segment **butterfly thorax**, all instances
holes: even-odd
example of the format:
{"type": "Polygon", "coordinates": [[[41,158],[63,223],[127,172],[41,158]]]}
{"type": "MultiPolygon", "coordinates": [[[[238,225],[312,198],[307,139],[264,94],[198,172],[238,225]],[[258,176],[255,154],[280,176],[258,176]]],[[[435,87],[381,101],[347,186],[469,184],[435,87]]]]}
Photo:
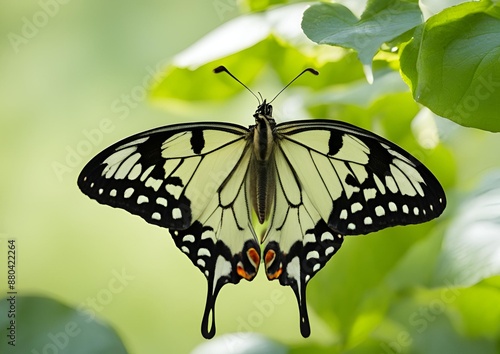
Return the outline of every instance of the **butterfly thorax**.
{"type": "Polygon", "coordinates": [[[274,199],[274,195],[272,192],[275,188],[275,166],[274,159],[275,137],[275,128],[276,124],[272,116],[272,106],[264,100],[258,107],[254,115],[256,124],[252,127],[251,132],[253,148],[251,159],[249,177],[251,175],[249,183],[253,207],[258,217],[260,223],[263,223],[269,215],[274,199]]]}

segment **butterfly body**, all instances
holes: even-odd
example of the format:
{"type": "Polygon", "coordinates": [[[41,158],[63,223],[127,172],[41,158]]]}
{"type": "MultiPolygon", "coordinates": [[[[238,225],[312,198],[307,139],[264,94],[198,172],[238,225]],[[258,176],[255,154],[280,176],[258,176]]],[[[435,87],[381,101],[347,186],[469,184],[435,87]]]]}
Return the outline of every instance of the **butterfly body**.
{"type": "Polygon", "coordinates": [[[206,304],[202,322],[202,333],[207,339],[215,335],[215,302],[220,289],[227,283],[237,284],[241,279],[253,280],[262,260],[267,278],[293,288],[299,307],[301,333],[306,338],[310,333],[306,302],[306,285],[340,248],[346,235],[365,234],[391,226],[421,223],[439,216],[445,208],[446,201],[443,189],[430,171],[407,152],[385,139],[365,130],[343,122],[328,120],[303,120],[276,124],[272,116],[272,106],[264,100],[254,114],[255,124],[247,128],[236,124],[215,122],[179,124],[158,128],[129,137],[105,149],[87,164],[78,178],[78,185],[83,192],[100,203],[127,210],[151,223],[168,229],[176,245],[206,277],[208,284],[206,304]],[[253,212],[261,224],[267,221],[267,230],[262,238],[257,237],[253,227],[253,212]]]}
{"type": "Polygon", "coordinates": [[[276,133],[276,124],[272,116],[272,106],[267,104],[265,100],[258,108],[254,116],[256,124],[250,127],[249,135],[253,136],[253,151],[250,164],[250,192],[253,208],[257,215],[258,219],[261,224],[268,218],[272,207],[274,194],[276,173],[274,169],[274,150],[277,138],[276,133]]]}

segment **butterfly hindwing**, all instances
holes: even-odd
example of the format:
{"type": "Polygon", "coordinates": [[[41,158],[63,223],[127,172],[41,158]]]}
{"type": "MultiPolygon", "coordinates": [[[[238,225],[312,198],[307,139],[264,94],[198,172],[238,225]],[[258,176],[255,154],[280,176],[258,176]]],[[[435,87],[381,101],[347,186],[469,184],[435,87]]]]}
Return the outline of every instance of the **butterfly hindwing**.
{"type": "Polygon", "coordinates": [[[251,281],[256,274],[260,260],[260,248],[251,224],[251,212],[247,198],[247,173],[250,155],[249,145],[247,141],[248,130],[240,126],[222,123],[180,124],[151,130],[125,139],[104,150],[88,163],[79,176],[78,185],[83,192],[100,203],[124,209],[143,218],[148,222],[167,228],[178,248],[200,269],[207,279],[208,285],[206,308],[202,323],[202,334],[209,339],[215,334],[215,321],[214,308],[217,295],[222,286],[228,283],[238,283],[242,277],[251,281]]]}

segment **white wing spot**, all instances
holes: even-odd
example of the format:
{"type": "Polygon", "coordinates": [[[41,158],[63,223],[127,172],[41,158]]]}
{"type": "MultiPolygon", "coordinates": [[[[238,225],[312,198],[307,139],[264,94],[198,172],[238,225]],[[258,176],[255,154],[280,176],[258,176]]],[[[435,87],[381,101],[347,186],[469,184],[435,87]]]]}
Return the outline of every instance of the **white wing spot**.
{"type": "Polygon", "coordinates": [[[327,256],[332,253],[333,253],[335,249],[333,248],[335,247],[332,246],[328,247],[325,251],[325,256],[327,256]]]}
{"type": "Polygon", "coordinates": [[[181,249],[184,253],[189,254],[190,252],[189,248],[185,246],[182,246],[181,249]]]}
{"type": "Polygon", "coordinates": [[[183,216],[182,215],[181,209],[178,208],[174,208],[172,211],[172,217],[175,219],[179,219],[183,216]]]}
{"type": "Polygon", "coordinates": [[[346,209],[343,209],[340,214],[340,219],[346,220],[348,216],[348,213],[346,209]]]}
{"type": "Polygon", "coordinates": [[[134,153],[134,154],[130,156],[123,162],[122,163],[116,172],[114,176],[115,179],[119,179],[120,180],[125,178],[137,162],[141,157],[142,156],[138,153],[134,153]]]}
{"type": "Polygon", "coordinates": [[[156,200],[156,203],[159,205],[161,205],[165,207],[167,206],[167,199],[166,199],[162,197],[158,197],[156,200]]]}
{"type": "Polygon", "coordinates": [[[350,230],[354,230],[356,229],[356,225],[353,223],[349,223],[351,224],[348,224],[347,228],[350,230]]]}
{"type": "Polygon", "coordinates": [[[397,210],[397,205],[393,202],[389,202],[388,206],[390,211],[392,212],[396,212],[397,210]]]}
{"type": "Polygon", "coordinates": [[[443,199],[441,198],[439,198],[439,202],[442,203],[443,203],[443,199]]]}
{"type": "Polygon", "coordinates": [[[181,186],[174,185],[170,184],[166,184],[165,187],[166,191],[172,195],[174,196],[174,198],[178,200],[183,189],[183,187],[181,186]]]}
{"type": "Polygon", "coordinates": [[[117,151],[111,155],[106,158],[102,163],[108,165],[104,169],[102,173],[106,178],[111,178],[119,167],[121,162],[131,155],[132,153],[136,151],[137,147],[133,146],[134,147],[125,148],[117,151]]]}
{"type": "Polygon", "coordinates": [[[182,240],[184,242],[189,242],[193,243],[195,242],[195,238],[194,235],[188,234],[189,235],[185,235],[182,240]]]}
{"type": "Polygon", "coordinates": [[[128,198],[131,197],[134,192],[134,189],[132,188],[127,188],[124,193],[124,198],[128,198]]]}
{"type": "Polygon", "coordinates": [[[308,252],[306,256],[306,260],[309,260],[311,258],[319,258],[319,253],[316,251],[311,251],[309,252],[308,252]]]}
{"type": "Polygon", "coordinates": [[[305,277],[305,282],[308,282],[310,280],[310,276],[308,273],[305,277]]]}
{"type": "Polygon", "coordinates": [[[372,224],[372,220],[371,217],[365,217],[364,221],[365,225],[370,225],[372,224]]]}
{"type": "Polygon", "coordinates": [[[138,145],[143,143],[149,139],[149,137],[143,137],[145,138],[140,138],[125,144],[120,147],[122,149],[131,146],[138,145]]]}
{"type": "Polygon", "coordinates": [[[112,189],[109,194],[111,197],[116,197],[117,195],[117,191],[116,189],[112,189]]]}
{"type": "Polygon", "coordinates": [[[433,211],[433,206],[434,205],[430,204],[430,210],[433,211]]]}
{"type": "Polygon", "coordinates": [[[134,180],[139,177],[140,174],[142,170],[142,167],[140,163],[136,163],[138,164],[134,165],[132,169],[128,175],[128,177],[130,180],[134,180]]]}
{"type": "MultiPolygon", "coordinates": [[[[387,146],[388,147],[386,147],[389,153],[401,160],[407,163],[408,165],[413,166],[413,163],[408,159],[404,156],[402,155],[398,152],[394,150],[387,146]]],[[[399,160],[394,160],[395,162],[399,160]]]]}
{"type": "Polygon", "coordinates": [[[303,245],[308,244],[306,243],[312,242],[312,243],[316,242],[316,238],[315,238],[314,234],[310,233],[306,233],[303,239],[303,245]]]}
{"type": "Polygon", "coordinates": [[[419,210],[418,207],[414,207],[413,211],[416,216],[420,215],[419,214],[419,210]]]}
{"type": "Polygon", "coordinates": [[[202,233],[201,238],[202,240],[207,239],[214,239],[215,237],[215,235],[213,231],[211,230],[207,230],[202,233]]]}
{"type": "Polygon", "coordinates": [[[357,202],[351,205],[351,212],[354,213],[363,209],[363,207],[361,203],[357,202]]]}
{"type": "Polygon", "coordinates": [[[381,206],[377,206],[375,209],[375,211],[376,215],[380,217],[385,215],[385,209],[381,206]]]}
{"type": "Polygon", "coordinates": [[[370,199],[374,199],[376,197],[376,193],[377,193],[376,189],[372,188],[366,188],[368,189],[364,189],[363,192],[366,201],[368,201],[370,199]]]}
{"type": "Polygon", "coordinates": [[[377,175],[374,175],[374,180],[377,187],[382,195],[384,195],[386,192],[385,186],[384,185],[377,175]]]}
{"type": "Polygon", "coordinates": [[[204,248],[200,248],[197,253],[198,258],[199,257],[201,256],[205,256],[210,257],[211,255],[210,251],[208,249],[204,248]]]}
{"type": "Polygon", "coordinates": [[[151,217],[153,219],[157,220],[161,220],[161,214],[158,212],[154,212],[151,217]]]}
{"type": "Polygon", "coordinates": [[[300,276],[301,272],[300,267],[300,261],[298,257],[296,255],[287,265],[287,266],[286,270],[290,278],[294,278],[297,282],[298,287],[300,288],[300,276]]]}
{"type": "Polygon", "coordinates": [[[104,190],[101,188],[98,190],[99,195],[100,194],[101,195],[102,194],[104,190]]]}
{"type": "Polygon", "coordinates": [[[386,185],[391,192],[393,193],[397,193],[398,192],[398,188],[395,181],[393,177],[389,176],[386,176],[385,181],[386,179],[386,185]]]}
{"type": "Polygon", "coordinates": [[[148,197],[143,195],[139,195],[137,199],[137,204],[148,203],[149,201],[148,197]]]}
{"type": "Polygon", "coordinates": [[[327,240],[329,240],[333,241],[334,239],[333,235],[331,233],[326,231],[327,232],[324,232],[321,236],[321,242],[323,242],[327,240]]]}
{"type": "Polygon", "coordinates": [[[204,260],[202,259],[198,259],[197,262],[198,265],[202,267],[205,267],[205,263],[206,264],[204,260]]]}
{"type": "Polygon", "coordinates": [[[156,179],[152,177],[150,177],[146,180],[145,185],[147,187],[151,187],[157,192],[159,189],[163,181],[160,179],[156,179]]]}
{"type": "Polygon", "coordinates": [[[409,213],[409,209],[407,205],[405,205],[407,204],[403,205],[402,209],[403,213],[407,214],[409,213]]]}
{"type": "Polygon", "coordinates": [[[231,274],[232,270],[232,266],[230,262],[226,260],[223,256],[219,255],[216,261],[214,273],[213,278],[213,287],[212,292],[213,294],[220,278],[229,276],[231,274]]]}
{"type": "Polygon", "coordinates": [[[318,263],[314,265],[313,268],[313,272],[317,272],[319,269],[320,271],[321,265],[318,263]]]}
{"type": "Polygon", "coordinates": [[[143,174],[141,175],[140,180],[140,181],[144,182],[149,175],[151,173],[155,166],[153,165],[151,166],[145,170],[143,174]]]}

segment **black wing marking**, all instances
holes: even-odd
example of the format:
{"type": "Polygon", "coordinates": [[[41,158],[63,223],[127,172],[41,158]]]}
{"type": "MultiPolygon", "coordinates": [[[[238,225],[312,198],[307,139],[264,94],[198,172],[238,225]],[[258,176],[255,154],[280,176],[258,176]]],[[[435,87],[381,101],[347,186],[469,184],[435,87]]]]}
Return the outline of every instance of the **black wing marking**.
{"type": "Polygon", "coordinates": [[[215,334],[215,300],[222,286],[228,283],[238,283],[242,277],[250,281],[256,275],[260,260],[260,248],[251,224],[251,217],[246,194],[248,162],[251,153],[247,139],[250,130],[233,124],[219,123],[200,124],[183,124],[164,127],[141,133],[120,141],[100,153],[85,166],[78,179],[78,185],[83,192],[100,203],[124,209],[143,218],[150,223],[168,228],[177,247],[200,269],[207,279],[208,286],[206,307],[202,323],[202,334],[209,339],[215,334]]]}

